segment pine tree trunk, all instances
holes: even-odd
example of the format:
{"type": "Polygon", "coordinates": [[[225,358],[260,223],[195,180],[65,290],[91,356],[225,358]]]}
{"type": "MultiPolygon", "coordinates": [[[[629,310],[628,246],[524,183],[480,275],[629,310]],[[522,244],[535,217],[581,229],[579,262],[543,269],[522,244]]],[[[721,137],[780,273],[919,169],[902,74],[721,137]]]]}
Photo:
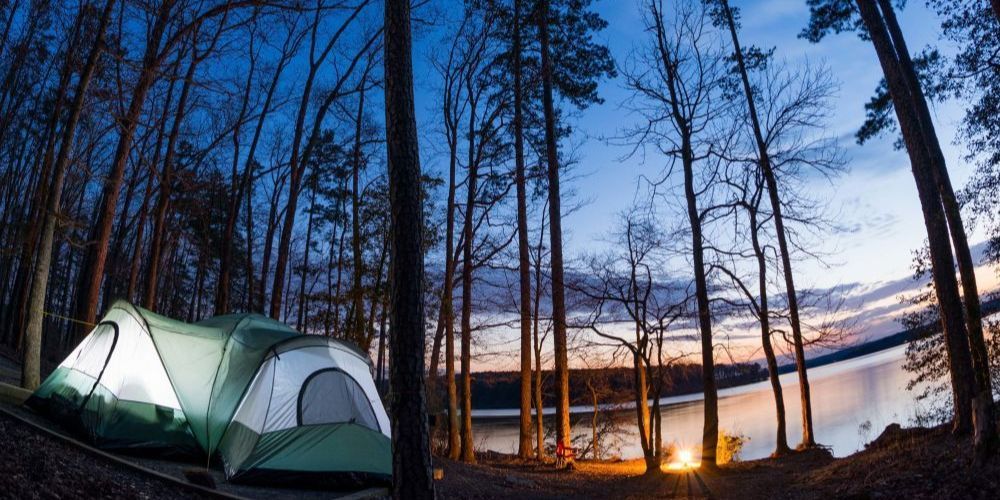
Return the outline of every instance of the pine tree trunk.
{"type": "Polygon", "coordinates": [[[896,48],[903,77],[909,90],[920,124],[924,144],[936,168],[932,169],[933,176],[941,197],[961,278],[966,324],[969,340],[976,386],[973,397],[975,433],[975,444],[978,457],[983,458],[992,454],[998,445],[996,426],[992,424],[994,416],[994,408],[988,351],[983,333],[981,306],[975,272],[975,267],[961,215],[961,210],[952,187],[946,163],[933,123],[929,108],[911,59],[901,30],[891,4],[884,0],[879,1],[892,42],[896,48]]]}
{"type": "Polygon", "coordinates": [[[447,393],[448,431],[448,455],[450,459],[457,460],[460,456],[461,445],[457,387],[455,376],[455,352],[454,305],[455,246],[454,239],[455,225],[457,181],[456,177],[457,159],[457,135],[453,134],[450,143],[449,178],[449,186],[447,206],[446,237],[446,260],[442,299],[442,312],[445,324],[445,357],[447,393]]]}
{"type": "Polygon", "coordinates": [[[919,195],[928,238],[933,278],[940,311],[943,333],[947,349],[955,416],[953,430],[957,433],[968,433],[972,427],[972,400],[976,385],[973,371],[969,340],[954,270],[955,265],[946,221],[939,192],[933,178],[934,165],[924,145],[918,115],[901,69],[898,56],[893,46],[882,16],[874,2],[855,0],[882,67],[898,121],[911,162],[911,166],[919,195]]]}
{"type": "MultiPolygon", "coordinates": [[[[513,121],[515,148],[515,176],[517,204],[518,260],[520,303],[520,325],[521,343],[520,354],[521,368],[520,401],[520,420],[518,454],[521,458],[528,458],[532,455],[531,418],[532,395],[531,376],[532,367],[531,362],[532,337],[531,322],[531,298],[529,248],[527,229],[527,202],[523,132],[521,42],[521,4],[520,0],[514,0],[513,50],[514,80],[514,114],[513,121]]],[[[597,445],[595,436],[595,455],[597,445]]]]}
{"type": "Polygon", "coordinates": [[[475,463],[475,454],[471,413],[471,325],[474,228],[475,204],[477,196],[478,166],[475,156],[476,119],[476,99],[470,94],[470,101],[468,139],[468,174],[466,183],[467,195],[463,228],[462,306],[461,313],[461,400],[462,407],[461,434],[461,460],[470,463],[475,463]]]}
{"type": "Polygon", "coordinates": [[[542,390],[543,374],[541,360],[542,348],[540,328],[540,309],[541,299],[543,242],[545,235],[545,215],[543,211],[536,257],[536,264],[534,270],[534,278],[535,282],[533,308],[533,332],[534,370],[533,391],[535,415],[536,453],[535,458],[541,461],[545,460],[544,406],[542,390]]]}
{"type": "Polygon", "coordinates": [[[385,5],[385,84],[386,130],[391,216],[391,348],[392,362],[390,366],[392,391],[391,405],[393,437],[393,497],[400,499],[434,498],[424,381],[424,306],[423,221],[421,178],[414,103],[410,29],[410,4],[408,0],[386,0],[385,5]]]}
{"type": "Polygon", "coordinates": [[[541,64],[543,87],[543,106],[545,125],[546,156],[548,175],[548,192],[550,227],[550,247],[552,294],[552,303],[556,400],[556,431],[557,441],[569,447],[571,442],[568,358],[564,288],[564,269],[562,245],[561,216],[561,198],[559,182],[559,167],[553,94],[553,78],[549,50],[549,30],[548,0],[541,0],[540,5],[539,27],[541,51],[541,64]]]}

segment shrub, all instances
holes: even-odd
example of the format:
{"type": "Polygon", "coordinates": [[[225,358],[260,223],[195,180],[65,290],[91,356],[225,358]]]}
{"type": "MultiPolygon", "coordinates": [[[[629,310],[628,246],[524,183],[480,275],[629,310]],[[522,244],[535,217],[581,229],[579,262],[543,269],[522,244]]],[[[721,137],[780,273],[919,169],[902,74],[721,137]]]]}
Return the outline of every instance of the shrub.
{"type": "Polygon", "coordinates": [[[741,459],[740,455],[745,444],[750,438],[740,433],[731,433],[724,430],[720,430],[717,448],[716,459],[719,465],[737,461],[741,459]]]}

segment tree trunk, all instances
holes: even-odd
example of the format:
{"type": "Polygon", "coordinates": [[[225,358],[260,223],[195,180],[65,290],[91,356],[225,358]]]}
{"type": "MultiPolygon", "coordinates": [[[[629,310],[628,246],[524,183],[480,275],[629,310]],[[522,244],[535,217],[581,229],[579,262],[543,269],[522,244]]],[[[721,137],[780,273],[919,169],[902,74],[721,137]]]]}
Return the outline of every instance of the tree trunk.
{"type": "Polygon", "coordinates": [[[270,316],[277,319],[281,316],[283,293],[284,289],[292,236],[297,209],[298,196],[313,145],[326,111],[339,94],[339,87],[347,78],[361,54],[367,51],[375,37],[356,55],[349,69],[338,81],[320,107],[315,117],[313,131],[307,139],[304,151],[302,141],[304,134],[305,120],[310,103],[315,79],[324,61],[347,28],[358,16],[369,1],[365,0],[355,6],[350,14],[341,24],[317,56],[315,52],[315,40],[320,30],[319,11],[312,27],[312,42],[309,54],[309,68],[307,73],[296,119],[291,146],[289,187],[285,218],[279,238],[274,279],[271,293],[270,316]]]}
{"type": "MultiPolygon", "coordinates": [[[[647,375],[641,355],[637,352],[633,352],[633,385],[637,428],[639,432],[639,438],[647,473],[653,472],[653,452],[650,423],[650,413],[648,403],[648,384],[647,375]]],[[[638,325],[636,325],[637,335],[638,337],[638,325]]]]}
{"type": "Polygon", "coordinates": [[[410,26],[410,4],[408,0],[386,0],[385,5],[385,96],[387,155],[391,217],[391,345],[392,362],[390,366],[392,391],[391,412],[393,435],[393,497],[400,499],[434,498],[424,381],[424,302],[423,227],[422,192],[413,91],[410,26]]]}
{"type": "Polygon", "coordinates": [[[307,277],[310,273],[309,268],[309,264],[312,240],[313,226],[315,206],[317,197],[314,184],[310,203],[309,212],[307,223],[306,239],[304,251],[302,271],[300,275],[300,282],[298,312],[296,326],[296,330],[304,333],[307,319],[307,296],[305,284],[307,277]]]}
{"type": "Polygon", "coordinates": [[[711,313],[707,287],[707,279],[704,264],[704,251],[702,235],[702,223],[697,204],[697,197],[694,185],[693,154],[689,135],[682,136],[682,159],[687,213],[691,230],[693,262],[696,290],[696,299],[698,311],[698,322],[701,339],[702,375],[704,396],[704,418],[701,463],[707,467],[715,467],[719,428],[718,411],[718,401],[714,370],[714,345],[712,339],[711,313]]]}
{"type": "Polygon", "coordinates": [[[934,165],[923,143],[924,139],[915,107],[900,66],[899,60],[876,3],[862,0],[855,0],[882,67],[911,162],[911,166],[919,195],[928,239],[934,284],[940,310],[942,327],[949,358],[949,368],[954,405],[954,433],[968,433],[972,427],[972,400],[976,385],[972,365],[968,334],[965,327],[961,301],[954,272],[955,262],[952,254],[946,219],[943,212],[941,198],[933,177],[934,165]]]}
{"type": "Polygon", "coordinates": [[[761,330],[761,340],[768,370],[769,378],[774,396],[776,412],[776,447],[772,456],[781,456],[787,454],[790,450],[788,445],[786,427],[786,419],[783,392],[779,376],[777,360],[771,341],[771,335],[767,289],[767,266],[765,254],[759,240],[759,230],[760,226],[757,219],[757,207],[753,205],[747,205],[750,217],[751,240],[758,267],[758,298],[757,313],[761,330]]]}
{"type": "MultiPolygon", "coordinates": [[[[229,312],[232,259],[236,226],[240,207],[243,202],[242,193],[246,178],[240,178],[239,165],[242,129],[247,116],[257,58],[254,47],[255,32],[251,32],[247,50],[249,57],[249,66],[246,72],[247,76],[241,101],[239,114],[236,119],[232,134],[232,143],[233,149],[226,217],[221,242],[221,250],[214,305],[215,314],[225,314],[229,312]]],[[[244,170],[248,169],[251,161],[247,160],[244,170]]],[[[262,115],[266,115],[266,108],[262,115]]]]}
{"type": "Polygon", "coordinates": [[[471,413],[472,408],[471,399],[471,317],[475,203],[477,194],[478,166],[475,156],[476,114],[476,100],[470,91],[470,103],[468,137],[468,172],[466,184],[467,194],[463,231],[462,305],[461,316],[461,398],[462,410],[461,433],[461,459],[466,462],[475,463],[475,454],[471,413]]]}
{"type": "MultiPolygon", "coordinates": [[[[118,123],[119,136],[108,177],[103,188],[97,218],[90,237],[84,263],[79,274],[79,283],[77,293],[77,320],[92,324],[96,321],[99,294],[103,279],[113,221],[122,184],[124,171],[131,149],[134,137],[148,92],[158,77],[157,69],[160,63],[159,52],[162,37],[170,19],[173,2],[164,2],[158,10],[148,40],[139,77],[133,90],[128,110],[118,123]]],[[[83,328],[78,328],[77,335],[81,336],[87,331],[83,328]]]]}
{"type": "Polygon", "coordinates": [[[445,324],[445,357],[447,393],[448,429],[448,456],[453,460],[457,460],[460,456],[461,449],[457,386],[455,375],[455,350],[454,307],[453,303],[455,266],[454,243],[456,200],[457,137],[451,143],[451,148],[449,164],[449,186],[447,206],[446,237],[446,259],[444,283],[444,289],[442,295],[442,312],[445,324]]]}
{"type": "MultiPolygon", "coordinates": [[[[515,150],[515,176],[517,203],[518,258],[520,302],[520,322],[521,344],[520,354],[521,368],[520,403],[520,421],[518,455],[522,458],[528,458],[532,455],[531,428],[531,348],[531,301],[529,247],[527,228],[527,202],[523,135],[521,38],[520,23],[521,17],[520,0],[514,0],[513,50],[514,80],[514,115],[513,119],[515,150]]],[[[595,436],[595,455],[597,445],[595,436]]]]}
{"type": "Polygon", "coordinates": [[[911,96],[923,136],[922,142],[935,166],[932,170],[934,180],[940,194],[960,273],[966,322],[976,386],[973,397],[975,433],[975,445],[979,459],[992,455],[998,445],[996,427],[992,424],[994,409],[988,351],[983,333],[981,306],[975,272],[975,267],[961,215],[961,210],[952,187],[946,163],[926,100],[907,48],[902,32],[890,3],[884,0],[879,0],[888,31],[899,58],[899,65],[911,96]]]}
{"type": "Polygon", "coordinates": [[[147,272],[144,305],[146,309],[155,310],[159,278],[159,272],[162,258],[163,240],[167,227],[175,163],[176,149],[181,126],[184,119],[187,101],[189,97],[195,71],[200,59],[194,54],[195,48],[192,44],[192,55],[185,74],[175,114],[167,142],[162,171],[160,177],[161,181],[157,201],[154,208],[153,225],[151,237],[150,256],[147,272]]]}
{"type": "Polygon", "coordinates": [[[21,382],[22,387],[32,391],[39,387],[42,332],[45,301],[52,255],[57,214],[60,210],[62,192],[76,129],[84,105],[85,97],[99,58],[104,48],[105,32],[111,16],[115,0],[108,0],[102,12],[96,34],[96,38],[80,76],[70,113],[63,131],[59,152],[56,160],[51,187],[45,209],[40,241],[30,295],[21,382]]]}
{"type": "Polygon", "coordinates": [[[552,302],[556,399],[556,430],[557,441],[569,446],[571,440],[569,406],[569,381],[565,303],[564,292],[564,271],[562,245],[560,188],[559,183],[559,167],[553,94],[553,77],[549,51],[548,14],[548,0],[541,0],[540,7],[539,27],[541,51],[541,64],[543,87],[543,105],[545,125],[546,156],[548,175],[548,192],[550,227],[550,248],[552,291],[552,302]]]}
{"type": "MultiPolygon", "coordinates": [[[[811,399],[796,291],[789,249],[776,177],[772,167],[769,153],[763,135],[744,59],[732,13],[727,0],[722,0],[722,4],[733,43],[734,53],[739,69],[758,153],[758,162],[766,183],[776,231],[789,311],[796,365],[799,382],[802,417],[802,436],[801,447],[811,447],[815,445],[812,417],[811,399]]],[[[765,352],[770,348],[769,331],[763,333],[767,338],[765,352]]],[[[780,439],[776,452],[783,452],[780,439]]],[[[785,427],[782,419],[778,427],[785,427]]],[[[764,272],[760,277],[763,286],[764,272]]],[[[777,391],[781,392],[779,384],[777,391]]],[[[776,393],[776,399],[780,396],[776,393]]]]}
{"type": "Polygon", "coordinates": [[[600,460],[600,452],[598,432],[598,423],[599,407],[598,396],[590,378],[587,378],[587,386],[591,395],[592,405],[592,416],[591,420],[592,440],[592,454],[594,460],[600,460]]]}
{"type": "Polygon", "coordinates": [[[359,184],[363,158],[362,151],[363,118],[365,98],[365,78],[362,78],[359,88],[359,100],[356,121],[355,138],[352,157],[352,194],[351,198],[352,208],[352,236],[351,240],[352,254],[352,288],[351,293],[354,311],[351,336],[356,344],[361,345],[365,336],[364,332],[362,279],[363,275],[363,267],[361,237],[360,202],[359,184]]]}
{"type": "Polygon", "coordinates": [[[542,382],[543,374],[541,360],[542,346],[540,328],[540,315],[542,272],[541,261],[542,263],[543,243],[545,235],[545,215],[543,211],[538,244],[534,277],[535,281],[533,311],[533,346],[535,367],[533,385],[535,415],[536,453],[535,459],[542,461],[545,459],[544,434],[544,412],[542,388],[542,382]]]}
{"type": "Polygon", "coordinates": [[[261,313],[265,313],[266,293],[266,285],[270,268],[270,262],[273,250],[274,237],[280,217],[278,208],[280,201],[280,194],[283,188],[287,178],[287,172],[275,183],[273,193],[272,191],[267,225],[265,233],[264,244],[261,265],[261,275],[257,308],[261,313]]]}

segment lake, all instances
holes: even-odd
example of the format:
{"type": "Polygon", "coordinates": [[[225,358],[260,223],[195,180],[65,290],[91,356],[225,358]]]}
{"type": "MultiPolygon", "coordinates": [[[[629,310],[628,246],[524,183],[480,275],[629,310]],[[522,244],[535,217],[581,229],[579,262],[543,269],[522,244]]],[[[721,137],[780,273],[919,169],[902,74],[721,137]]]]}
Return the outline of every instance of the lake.
{"type": "MultiPolygon", "coordinates": [[[[910,424],[922,410],[913,392],[905,390],[909,375],[902,368],[906,346],[901,346],[809,370],[816,442],[830,447],[835,457],[851,454],[876,437],[890,423],[910,424]]],[[[742,451],[741,459],[753,459],[767,457],[775,447],[775,410],[769,381],[719,390],[720,428],[727,432],[749,437],[742,451]]],[[[662,419],[664,443],[696,448],[700,447],[704,407],[699,394],[663,398],[662,419]]],[[[517,409],[501,410],[474,410],[474,438],[479,448],[508,453],[517,452],[517,409]]],[[[780,377],[784,391],[789,445],[793,447],[801,440],[801,407],[796,373],[788,373],[780,377]]],[[[641,458],[634,421],[634,410],[622,415],[626,420],[611,449],[617,448],[623,458],[641,458]]],[[[573,407],[574,435],[590,435],[590,407],[573,407]]],[[[546,408],[545,414],[554,414],[553,409],[546,408]]]]}

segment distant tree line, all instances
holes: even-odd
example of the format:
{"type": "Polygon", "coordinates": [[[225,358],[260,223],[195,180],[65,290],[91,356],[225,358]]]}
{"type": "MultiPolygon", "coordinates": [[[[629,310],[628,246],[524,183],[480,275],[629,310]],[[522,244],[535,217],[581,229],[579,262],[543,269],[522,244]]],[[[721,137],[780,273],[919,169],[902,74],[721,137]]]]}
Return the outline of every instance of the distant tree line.
{"type": "MultiPolygon", "coordinates": [[[[520,376],[515,372],[479,371],[472,376],[473,396],[472,405],[474,409],[502,409],[518,407],[520,376]]],[[[573,380],[586,380],[591,377],[602,379],[604,397],[601,404],[612,404],[630,402],[633,380],[632,368],[617,367],[594,369],[570,369],[570,375],[573,380]]],[[[702,392],[701,365],[693,364],[675,364],[664,370],[663,379],[670,382],[662,390],[661,397],[667,397],[702,392]]],[[[767,380],[767,369],[756,363],[739,363],[734,365],[722,364],[715,366],[719,389],[767,380]]],[[[590,393],[585,383],[571,386],[570,395],[571,403],[575,405],[585,405],[589,403],[590,393]]],[[[546,369],[543,373],[543,404],[550,406],[554,404],[551,371],[546,369]]]]}

